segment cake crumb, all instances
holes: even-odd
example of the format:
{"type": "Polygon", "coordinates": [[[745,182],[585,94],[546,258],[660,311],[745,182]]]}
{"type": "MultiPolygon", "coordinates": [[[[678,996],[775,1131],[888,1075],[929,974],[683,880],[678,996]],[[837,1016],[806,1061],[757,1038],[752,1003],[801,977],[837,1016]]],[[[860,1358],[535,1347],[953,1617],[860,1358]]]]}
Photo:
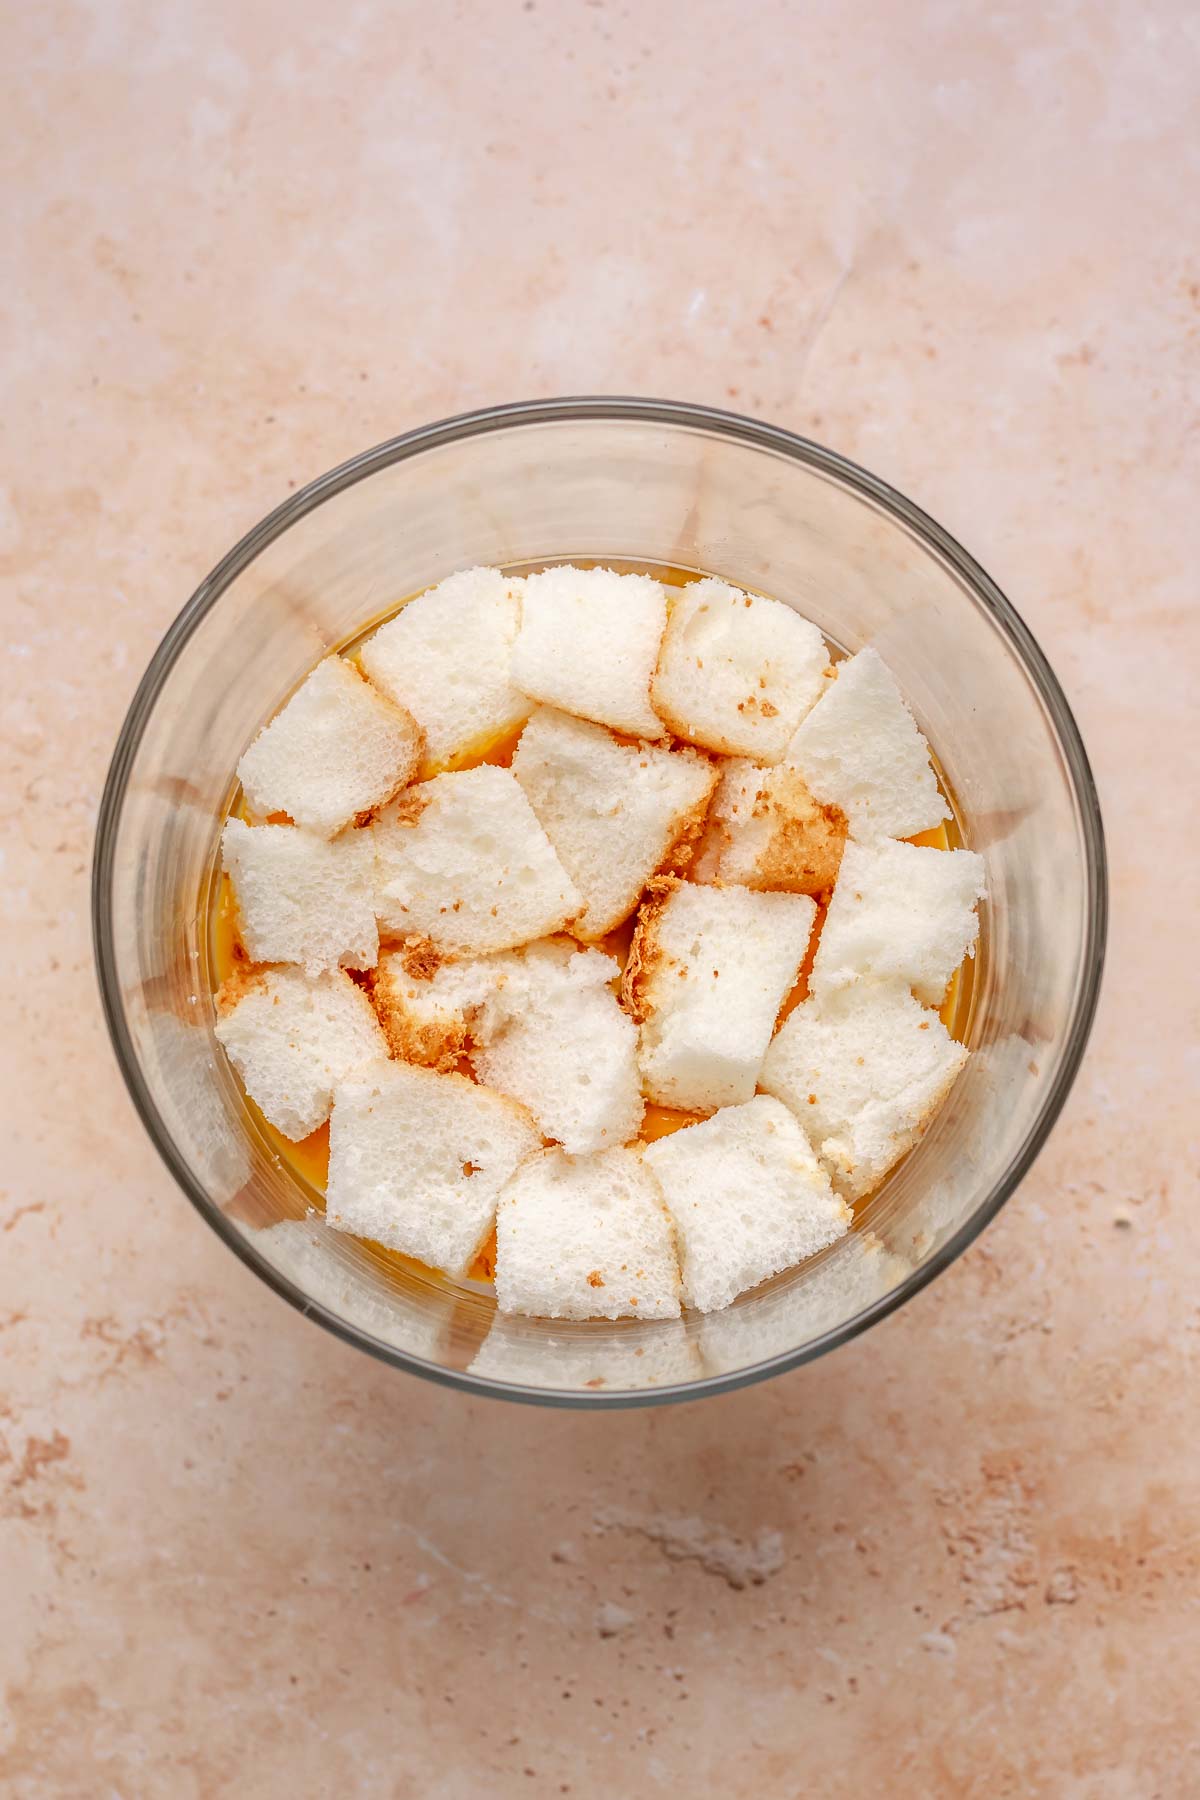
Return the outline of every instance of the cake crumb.
{"type": "Polygon", "coordinates": [[[595,1617],[596,1631],[601,1638],[614,1638],[634,1624],[634,1615],[624,1608],[612,1602],[604,1602],[597,1609],[595,1617]]]}

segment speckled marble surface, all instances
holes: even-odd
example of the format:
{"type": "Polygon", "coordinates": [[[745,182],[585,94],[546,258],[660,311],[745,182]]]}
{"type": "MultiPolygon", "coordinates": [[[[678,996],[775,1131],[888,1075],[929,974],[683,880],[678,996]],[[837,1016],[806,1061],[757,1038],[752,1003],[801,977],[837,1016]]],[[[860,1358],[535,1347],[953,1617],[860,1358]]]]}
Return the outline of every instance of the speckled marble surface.
{"type": "Polygon", "coordinates": [[[0,1201],[0,1790],[18,1800],[55,1796],[474,1795],[672,1793],[1164,1798],[1200,1789],[1197,1446],[1197,1041],[1195,781],[1200,351],[1198,17],[1180,0],[956,9],[935,3],[611,5],[508,0],[456,6],[64,3],[9,11],[1,113],[5,179],[0,502],[4,1168],[0,1201]],[[379,1368],[295,1316],[234,1261],[177,1195],[138,1127],[108,1052],[91,977],[86,888],[92,826],[108,754],[140,670],[187,592],[233,540],[290,489],[360,448],[428,418],[498,399],[587,390],[661,393],[737,406],[821,438],[897,483],[971,546],[1032,622],[1075,704],[1103,789],[1114,866],[1110,972],[1091,1054],[1050,1148],[984,1240],[903,1313],[822,1363],[746,1393],[685,1408],[588,1418],[473,1402],[379,1368]],[[761,1582],[730,1586],[723,1532],[754,1550],[761,1582]],[[701,1555],[679,1560],[678,1520],[701,1520],[701,1555]]]}

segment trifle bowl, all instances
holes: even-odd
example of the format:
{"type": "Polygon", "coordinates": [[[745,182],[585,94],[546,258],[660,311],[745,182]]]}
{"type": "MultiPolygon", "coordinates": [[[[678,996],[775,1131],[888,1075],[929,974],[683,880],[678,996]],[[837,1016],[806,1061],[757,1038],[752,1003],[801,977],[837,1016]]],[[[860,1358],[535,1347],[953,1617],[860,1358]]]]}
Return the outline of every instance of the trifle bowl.
{"type": "Polygon", "coordinates": [[[322,477],[279,507],[226,556],[176,618],[139,686],[117,745],[100,809],[92,890],[97,968],[112,1040],[135,1106],[172,1175],[212,1228],[275,1291],[338,1335],[400,1368],[470,1391],[539,1403],[605,1406],[694,1398],[777,1373],[834,1347],[904,1302],[960,1254],[1020,1183],[1059,1114],[1084,1050],[1098,995],[1107,914],[1103,838],[1097,797],[1080,736],[1054,675],[1025,625],[988,577],[947,534],[895,491],[834,453],[779,429],[711,409],[650,400],[579,398],[501,407],[444,421],[389,441],[322,477]],[[870,643],[885,660],[932,748],[956,839],[984,858],[987,894],[978,946],[953,1027],[972,1055],[920,1141],[855,1212],[853,1228],[828,1248],[714,1311],[667,1319],[541,1319],[501,1313],[486,1281],[454,1280],[328,1227],[318,1182],[281,1150],[247,1100],[215,1036],[220,842],[242,752],[321,657],[355,643],[369,624],[455,571],[483,565],[516,572],[559,562],[704,574],[795,607],[843,655],[870,643]]]}

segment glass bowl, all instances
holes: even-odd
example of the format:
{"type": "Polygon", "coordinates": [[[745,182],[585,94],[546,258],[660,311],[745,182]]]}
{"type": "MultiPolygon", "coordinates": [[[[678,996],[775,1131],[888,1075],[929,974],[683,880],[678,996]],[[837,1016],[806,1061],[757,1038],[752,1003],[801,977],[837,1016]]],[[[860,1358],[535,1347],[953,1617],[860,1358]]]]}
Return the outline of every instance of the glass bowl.
{"type": "Polygon", "coordinates": [[[1105,939],[1106,887],[1101,815],[1083,744],[1057,681],[1029,631],[987,575],[940,527],[885,484],[832,452],[780,429],[710,409],[651,400],[583,398],[500,407],[427,426],[360,455],[288,499],[225,557],[175,619],[139,686],[118,741],[100,808],[93,879],[94,936],[102,997],[118,1060],[138,1112],[171,1173],[211,1227],[271,1288],[335,1333],[399,1367],[479,1394],[592,1407],[696,1398],[786,1370],[843,1342],[907,1300],[962,1252],[1018,1185],[1048,1135],[1078,1069],[1097,1002],[1105,939]],[[462,566],[612,558],[702,570],[795,605],[846,652],[871,641],[889,664],[938,757],[965,841],[986,858],[988,890],[966,1034],[974,1054],[923,1140],[859,1213],[854,1231],[822,1256],[745,1294],[726,1311],[676,1322],[566,1323],[500,1318],[489,1290],[406,1266],[327,1228],[252,1119],[215,1040],[204,901],[240,752],[314,662],[391,606],[462,566]]]}

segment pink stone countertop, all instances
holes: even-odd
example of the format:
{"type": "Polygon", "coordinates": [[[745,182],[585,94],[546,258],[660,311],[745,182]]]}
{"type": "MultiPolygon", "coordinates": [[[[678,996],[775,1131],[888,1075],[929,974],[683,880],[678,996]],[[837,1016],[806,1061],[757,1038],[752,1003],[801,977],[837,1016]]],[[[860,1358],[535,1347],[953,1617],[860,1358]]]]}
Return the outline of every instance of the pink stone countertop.
{"type": "Polygon", "coordinates": [[[416,1796],[674,1794],[1171,1799],[1200,1792],[1197,1118],[1196,757],[1200,455],[1200,23],[1186,0],[952,8],[941,3],[501,0],[453,5],[55,0],[9,11],[0,123],[5,177],[0,500],[4,1166],[0,1199],[0,1789],[7,1797],[416,1796]],[[126,1102],[97,1011],[86,916],[91,833],[107,758],[139,673],[182,600],[223,551],[285,493],[355,451],[421,421],[494,400],[587,390],[662,394],[736,406],[820,438],[894,481],[964,540],[1013,597],[1048,651],[1077,710],[1101,783],[1113,860],[1111,965],[1092,1050],[1062,1121],[1033,1173],[982,1242],[898,1316],[820,1363],[743,1393],[686,1407],[590,1417],[475,1402],[381,1368],[303,1321],[240,1267],[172,1188],[126,1102]],[[731,1587],[716,1556],[671,1557],[678,1520],[769,1547],[762,1584],[731,1587]]]}

